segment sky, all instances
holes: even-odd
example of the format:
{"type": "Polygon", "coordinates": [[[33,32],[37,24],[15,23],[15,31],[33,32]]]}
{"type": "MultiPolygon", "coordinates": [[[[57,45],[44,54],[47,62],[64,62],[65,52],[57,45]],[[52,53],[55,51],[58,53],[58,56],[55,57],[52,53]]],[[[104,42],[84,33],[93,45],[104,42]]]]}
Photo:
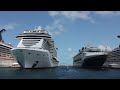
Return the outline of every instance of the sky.
{"type": "Polygon", "coordinates": [[[14,46],[12,47],[17,47],[19,40],[15,39],[15,38],[18,34],[22,34],[24,30],[34,29],[35,27],[40,26],[47,30],[52,36],[55,42],[55,45],[58,49],[57,54],[58,52],[58,56],[59,64],[72,64],[73,62],[73,56],[77,54],[80,48],[87,46],[92,46],[102,48],[100,49],[105,49],[106,46],[108,50],[111,50],[119,46],[120,42],[119,38],[116,37],[119,35],[120,35],[120,11],[0,11],[0,29],[5,28],[7,31],[3,33],[2,34],[3,38],[5,43],[10,43],[14,46]]]}

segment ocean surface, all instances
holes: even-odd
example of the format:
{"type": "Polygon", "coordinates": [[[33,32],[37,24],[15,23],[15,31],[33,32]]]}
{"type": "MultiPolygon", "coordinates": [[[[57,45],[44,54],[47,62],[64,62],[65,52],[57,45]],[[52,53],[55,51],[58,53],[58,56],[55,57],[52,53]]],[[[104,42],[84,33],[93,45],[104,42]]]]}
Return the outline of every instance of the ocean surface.
{"type": "Polygon", "coordinates": [[[29,69],[13,68],[0,68],[0,79],[120,79],[120,69],[104,69],[106,68],[98,69],[85,69],[76,67],[68,66],[70,67],[66,66],[60,66],[58,67],[52,68],[36,69],[29,69]]]}

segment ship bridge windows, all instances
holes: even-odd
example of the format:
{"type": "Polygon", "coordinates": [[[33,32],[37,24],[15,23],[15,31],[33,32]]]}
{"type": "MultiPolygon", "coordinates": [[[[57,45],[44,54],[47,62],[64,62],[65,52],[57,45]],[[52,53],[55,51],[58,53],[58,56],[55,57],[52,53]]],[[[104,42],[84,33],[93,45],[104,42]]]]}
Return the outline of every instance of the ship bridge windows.
{"type": "Polygon", "coordinates": [[[40,42],[41,38],[33,38],[35,37],[29,38],[30,37],[26,38],[23,38],[23,40],[27,40],[25,39],[29,40],[30,39],[35,40],[39,40],[40,42]]]}
{"type": "Polygon", "coordinates": [[[94,49],[96,50],[92,49],[85,50],[88,52],[101,52],[101,50],[94,49]]]}
{"type": "Polygon", "coordinates": [[[89,50],[88,52],[101,52],[99,51],[93,51],[89,50]]]}
{"type": "Polygon", "coordinates": [[[34,40],[30,39],[26,40],[28,39],[23,39],[22,43],[23,43],[24,46],[32,46],[37,44],[40,40],[34,40]]]}

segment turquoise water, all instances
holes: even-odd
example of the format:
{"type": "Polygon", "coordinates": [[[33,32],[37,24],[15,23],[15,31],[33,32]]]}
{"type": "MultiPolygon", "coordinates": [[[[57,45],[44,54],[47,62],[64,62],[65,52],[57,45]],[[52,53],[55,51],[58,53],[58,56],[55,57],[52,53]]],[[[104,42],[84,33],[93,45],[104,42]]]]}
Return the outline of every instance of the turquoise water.
{"type": "Polygon", "coordinates": [[[0,79],[120,79],[120,69],[85,69],[73,67],[59,66],[60,67],[53,68],[37,69],[29,69],[13,68],[0,68],[0,79]]]}

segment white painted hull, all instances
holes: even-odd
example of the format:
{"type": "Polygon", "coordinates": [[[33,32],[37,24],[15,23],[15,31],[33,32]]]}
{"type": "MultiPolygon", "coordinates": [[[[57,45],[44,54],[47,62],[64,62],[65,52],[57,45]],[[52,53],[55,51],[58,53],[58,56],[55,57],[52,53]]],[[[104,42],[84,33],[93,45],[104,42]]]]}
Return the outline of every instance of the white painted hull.
{"type": "Polygon", "coordinates": [[[54,67],[58,66],[58,65],[57,61],[55,64],[51,59],[51,57],[49,51],[41,49],[32,49],[28,48],[30,49],[22,48],[15,48],[11,50],[17,61],[19,63],[22,68],[41,68],[54,67]]]}

